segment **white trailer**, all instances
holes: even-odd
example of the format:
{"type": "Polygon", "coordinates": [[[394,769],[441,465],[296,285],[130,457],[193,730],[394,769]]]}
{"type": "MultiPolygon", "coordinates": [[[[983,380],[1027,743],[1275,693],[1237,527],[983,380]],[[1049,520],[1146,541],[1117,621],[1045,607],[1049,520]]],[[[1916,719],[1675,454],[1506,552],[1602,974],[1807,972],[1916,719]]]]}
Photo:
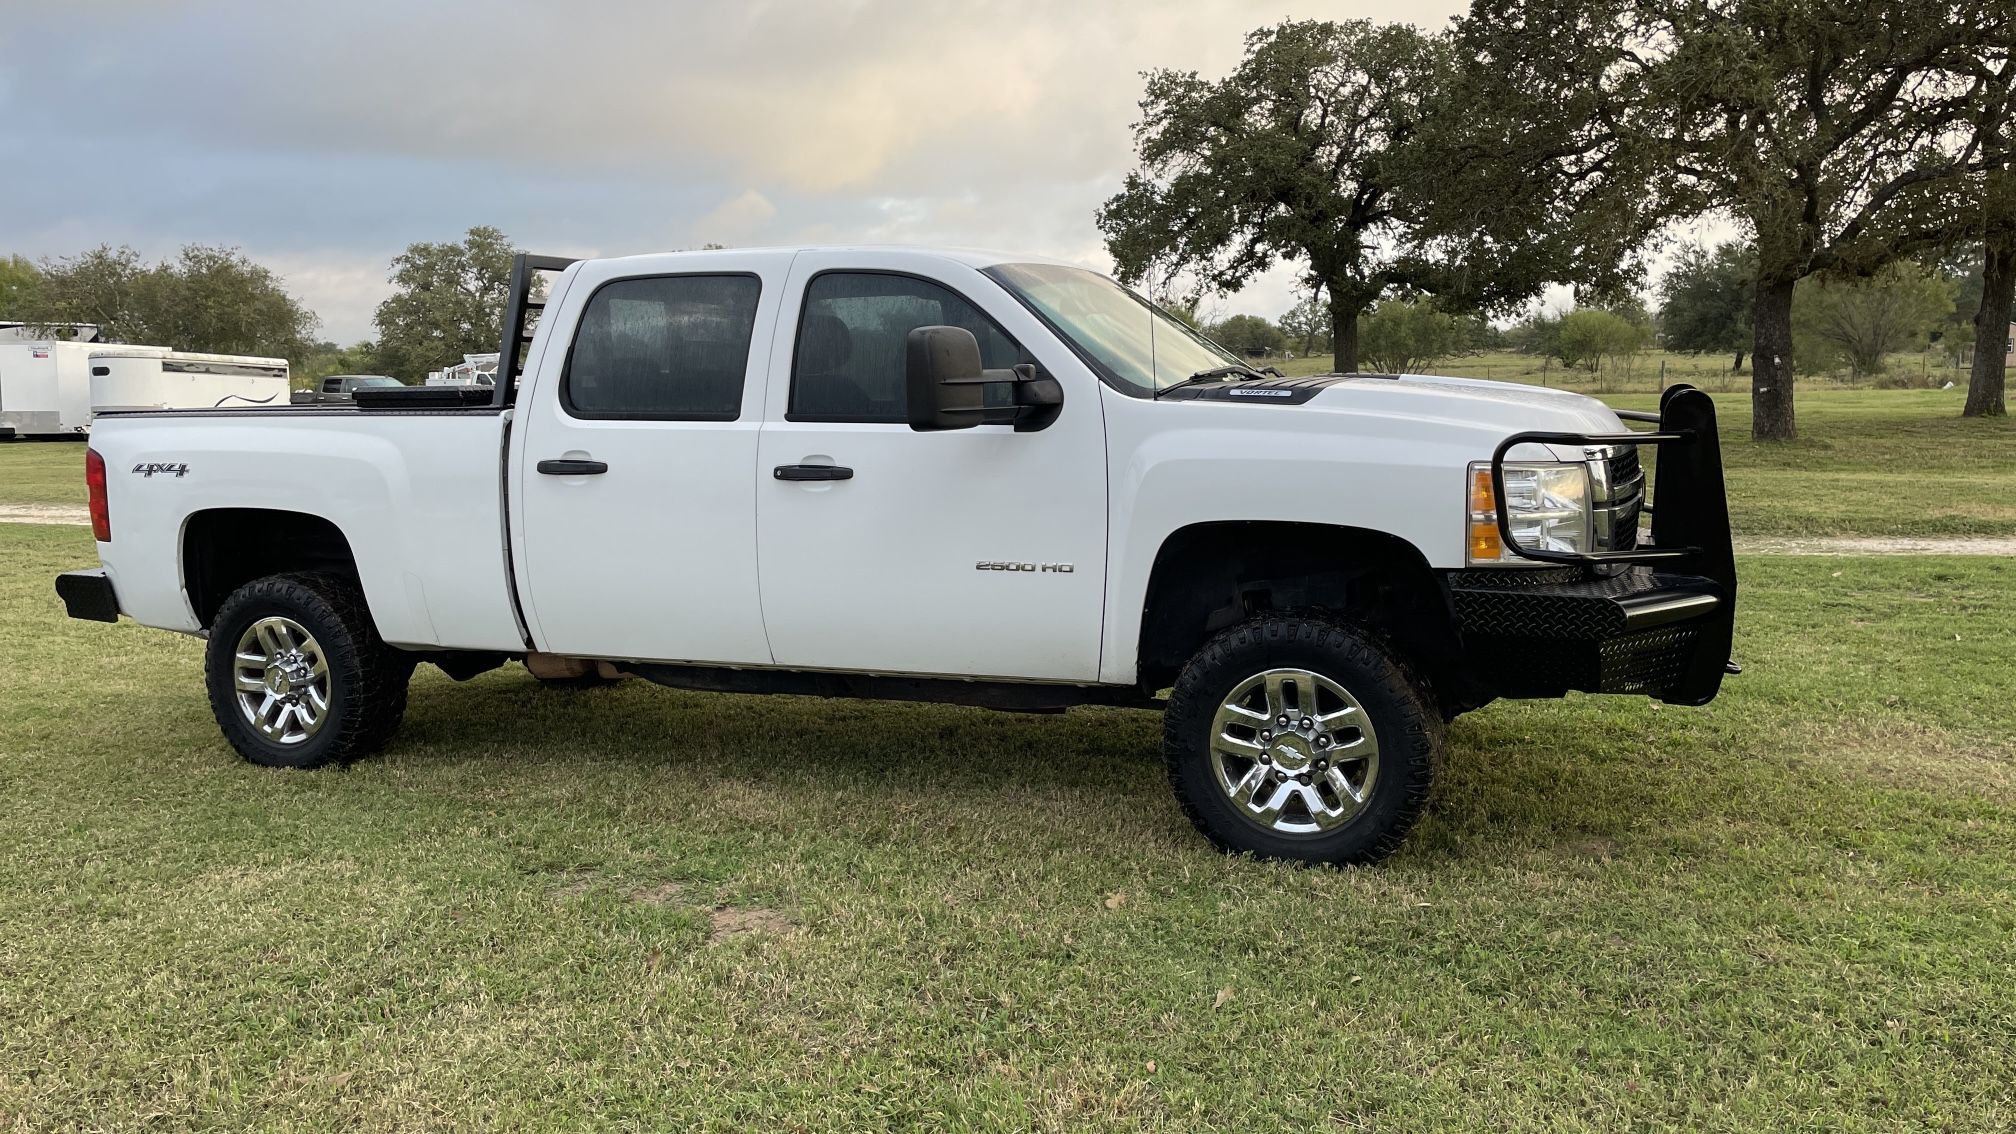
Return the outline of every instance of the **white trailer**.
{"type": "Polygon", "coordinates": [[[0,439],[83,437],[90,419],[89,358],[92,351],[103,348],[98,344],[41,340],[18,342],[0,342],[0,439]]]}
{"type": "Polygon", "coordinates": [[[92,412],[152,409],[201,409],[290,404],[289,365],[286,359],[179,352],[157,347],[100,347],[90,352],[89,405],[92,412]]]}

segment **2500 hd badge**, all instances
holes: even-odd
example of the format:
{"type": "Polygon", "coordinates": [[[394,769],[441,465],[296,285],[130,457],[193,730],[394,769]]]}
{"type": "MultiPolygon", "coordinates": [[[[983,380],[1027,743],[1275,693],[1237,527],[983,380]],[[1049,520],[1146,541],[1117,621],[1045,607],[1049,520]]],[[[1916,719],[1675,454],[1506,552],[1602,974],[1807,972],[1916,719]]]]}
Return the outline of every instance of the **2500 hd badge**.
{"type": "Polygon", "coordinates": [[[1074,565],[1070,563],[1041,563],[998,561],[981,561],[976,564],[976,570],[985,571],[1033,572],[1050,573],[1074,573],[1074,565]]]}

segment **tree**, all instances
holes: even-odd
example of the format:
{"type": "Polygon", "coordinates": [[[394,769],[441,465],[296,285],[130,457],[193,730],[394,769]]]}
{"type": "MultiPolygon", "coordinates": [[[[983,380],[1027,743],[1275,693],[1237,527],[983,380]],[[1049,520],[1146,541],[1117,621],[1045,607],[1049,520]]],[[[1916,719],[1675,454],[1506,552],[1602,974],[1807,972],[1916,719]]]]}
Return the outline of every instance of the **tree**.
{"type": "Polygon", "coordinates": [[[1232,315],[1212,326],[1206,332],[1209,338],[1237,355],[1271,355],[1285,352],[1288,340],[1282,330],[1261,317],[1248,314],[1232,315]]]}
{"type": "Polygon", "coordinates": [[[0,260],[0,319],[27,321],[29,312],[34,309],[41,281],[41,273],[32,262],[19,255],[12,255],[0,260]]]}
{"type": "Polygon", "coordinates": [[[1329,309],[1319,293],[1312,292],[1299,301],[1279,319],[1278,324],[1291,341],[1298,343],[1298,353],[1306,358],[1319,350],[1327,352],[1331,349],[1329,309]]]}
{"type": "Polygon", "coordinates": [[[300,358],[319,320],[285,290],[279,278],[235,249],[190,244],[173,260],[148,266],[133,248],[103,246],[77,256],[43,262],[29,321],[44,326],[68,323],[95,323],[106,341],[161,345],[189,351],[300,358]]]}
{"type": "Polygon", "coordinates": [[[346,347],[327,340],[312,344],[292,369],[293,386],[297,389],[314,389],[322,378],[340,374],[367,374],[380,373],[375,344],[369,341],[359,342],[346,347]]]}
{"type": "Polygon", "coordinates": [[[1731,241],[1711,249],[1699,244],[1683,247],[1675,265],[1661,281],[1660,327],[1666,349],[1692,354],[1733,353],[1732,373],[1741,370],[1753,336],[1750,318],[1754,307],[1755,255],[1746,244],[1731,241]]]}
{"type": "Polygon", "coordinates": [[[1411,373],[1438,360],[1456,354],[1465,347],[1464,327],[1454,318],[1436,309],[1432,303],[1424,300],[1390,298],[1380,301],[1360,323],[1361,351],[1367,363],[1376,371],[1384,373],[1411,373]]]}
{"type": "Polygon", "coordinates": [[[1243,62],[1224,80],[1209,82],[1193,72],[1151,71],[1135,132],[1140,167],[1099,211],[1098,222],[1122,279],[1138,283],[1155,271],[1188,271],[1207,289],[1227,293],[1279,260],[1302,262],[1310,285],[1327,295],[1335,366],[1346,373],[1358,367],[1357,317],[1392,285],[1422,283],[1409,246],[1409,222],[1392,177],[1395,154],[1417,134],[1428,95],[1451,65],[1448,43],[1410,27],[1356,22],[1287,22],[1249,34],[1243,62]]]}
{"type": "Polygon", "coordinates": [[[1163,312],[1192,329],[1202,332],[1203,324],[1198,312],[1198,300],[1194,298],[1179,298],[1166,295],[1162,298],[1150,300],[1163,312]]]}
{"type": "Polygon", "coordinates": [[[1541,309],[1531,312],[1514,325],[1505,335],[1506,342],[1514,351],[1545,357],[1555,357],[1561,314],[1541,309]]]}
{"type": "Polygon", "coordinates": [[[1965,222],[1941,206],[1943,193],[1982,169],[1982,147],[1962,129],[1985,93],[1976,55],[2009,40],[2016,13],[2005,0],[1874,0],[1850,5],[1821,0],[1477,0],[1472,18],[1522,55],[1524,69],[1565,82],[1603,133],[1615,136],[1621,170],[1664,169],[1655,211],[1672,216],[1727,215],[1748,229],[1759,257],[1752,332],[1753,435],[1764,440],[1794,437],[1791,307],[1795,283],[1815,273],[1869,275],[1902,256],[1951,243],[1965,232],[1965,222]]]}
{"type": "Polygon", "coordinates": [[[502,231],[485,225],[471,228],[460,243],[415,242],[392,261],[389,281],[396,289],[376,310],[377,362],[382,371],[411,381],[446,363],[458,362],[464,354],[494,352],[499,348],[514,249],[502,231]]]}
{"type": "Polygon", "coordinates": [[[1886,356],[1916,344],[1952,309],[1955,284],[1912,261],[1899,261],[1869,280],[1841,280],[1822,276],[1807,279],[1796,289],[1792,320],[1795,336],[1805,336],[1831,347],[1848,362],[1857,378],[1884,372],[1886,356]]]}
{"type": "Polygon", "coordinates": [[[1528,318],[1517,336],[1529,344],[1528,349],[1560,361],[1564,368],[1581,367],[1595,373],[1602,374],[1604,360],[1623,364],[1628,372],[1630,361],[1653,341],[1650,321],[1637,304],[1621,304],[1607,308],[1582,306],[1559,316],[1540,313],[1528,318]]]}
{"type": "Polygon", "coordinates": [[[2016,100],[2016,65],[2006,39],[2002,45],[1986,47],[1979,58],[1984,90],[1972,131],[1984,154],[1984,165],[1974,211],[1982,244],[1980,301],[1973,320],[1974,352],[1963,416],[2006,416],[2005,386],[2009,328],[2016,302],[2016,109],[2011,109],[2016,100]]]}
{"type": "Polygon", "coordinates": [[[1583,306],[1563,315],[1554,336],[1554,355],[1566,368],[1581,365],[1594,372],[1598,370],[1602,359],[1623,357],[1641,349],[1646,332],[1622,314],[1583,306]]]}

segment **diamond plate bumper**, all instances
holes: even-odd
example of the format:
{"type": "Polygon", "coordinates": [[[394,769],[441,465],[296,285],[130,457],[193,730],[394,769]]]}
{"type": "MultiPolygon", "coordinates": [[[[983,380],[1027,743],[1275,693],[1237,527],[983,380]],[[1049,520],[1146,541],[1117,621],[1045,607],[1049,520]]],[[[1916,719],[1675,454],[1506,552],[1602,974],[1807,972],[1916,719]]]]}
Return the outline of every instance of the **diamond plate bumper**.
{"type": "Polygon", "coordinates": [[[1448,577],[1451,602],[1473,674],[1484,685],[1504,697],[1556,697],[1568,691],[1645,694],[1671,703],[1700,704],[1713,698],[1725,673],[1733,597],[1719,581],[1699,576],[1662,573],[1639,566],[1613,576],[1590,578],[1577,571],[1453,571],[1448,577]]]}

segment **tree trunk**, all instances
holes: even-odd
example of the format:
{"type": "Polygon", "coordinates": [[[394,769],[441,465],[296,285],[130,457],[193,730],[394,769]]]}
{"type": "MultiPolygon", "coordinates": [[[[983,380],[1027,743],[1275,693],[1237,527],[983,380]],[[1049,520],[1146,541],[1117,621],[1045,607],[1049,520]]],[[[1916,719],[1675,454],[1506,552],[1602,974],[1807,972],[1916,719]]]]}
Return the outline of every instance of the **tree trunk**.
{"type": "Polygon", "coordinates": [[[1741,349],[1735,351],[1733,365],[1732,363],[1731,374],[1740,372],[1747,352],[1741,349]]]}
{"type": "Polygon", "coordinates": [[[2016,237],[1989,241],[1984,264],[1982,302],[1975,319],[1975,347],[1963,417],[2006,416],[2005,388],[2008,327],[2012,316],[2012,298],[2016,298],[2016,237]]]}
{"type": "Polygon", "coordinates": [[[1753,440],[1793,440],[1795,435],[1791,310],[1795,281],[1758,281],[1753,317],[1754,335],[1752,355],[1753,440]]]}
{"type": "Polygon", "coordinates": [[[1337,373],[1356,373],[1359,365],[1358,353],[1359,339],[1358,327],[1359,317],[1366,305],[1364,301],[1340,295],[1340,289],[1333,288],[1330,309],[1332,323],[1333,367],[1337,373]]]}

